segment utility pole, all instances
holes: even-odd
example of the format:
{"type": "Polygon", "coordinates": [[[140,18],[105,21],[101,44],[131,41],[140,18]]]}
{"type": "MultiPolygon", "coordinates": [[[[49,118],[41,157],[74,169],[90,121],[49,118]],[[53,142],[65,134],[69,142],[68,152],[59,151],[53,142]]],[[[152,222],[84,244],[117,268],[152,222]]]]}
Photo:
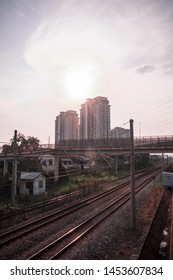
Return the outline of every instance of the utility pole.
{"type": "Polygon", "coordinates": [[[139,138],[141,138],[141,126],[140,128],[141,124],[140,122],[139,125],[139,138]]]}
{"type": "Polygon", "coordinates": [[[50,146],[50,136],[48,136],[48,149],[50,146]]]}
{"type": "Polygon", "coordinates": [[[130,153],[130,167],[131,185],[131,227],[132,229],[136,229],[136,219],[135,198],[135,165],[134,148],[134,143],[133,126],[133,122],[134,122],[131,118],[130,120],[130,153]]]}
{"type": "Polygon", "coordinates": [[[162,173],[164,170],[164,153],[162,153],[162,173]]]}
{"type": "Polygon", "coordinates": [[[118,173],[118,155],[116,155],[116,171],[115,172],[117,176],[118,173]]]}
{"type": "Polygon", "coordinates": [[[16,188],[17,182],[17,165],[16,154],[17,150],[16,152],[17,148],[17,130],[15,130],[14,133],[14,141],[13,145],[15,146],[13,146],[14,152],[14,159],[13,163],[12,176],[12,186],[11,199],[12,205],[15,205],[16,188]]]}

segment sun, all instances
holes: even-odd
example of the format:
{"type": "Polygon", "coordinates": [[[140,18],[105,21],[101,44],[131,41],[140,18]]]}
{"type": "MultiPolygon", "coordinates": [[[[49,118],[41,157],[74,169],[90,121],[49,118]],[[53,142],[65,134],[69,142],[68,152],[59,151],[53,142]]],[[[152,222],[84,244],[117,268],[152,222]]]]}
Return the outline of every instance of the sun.
{"type": "Polygon", "coordinates": [[[69,95],[74,98],[85,98],[90,97],[93,84],[93,74],[92,67],[90,66],[83,66],[83,67],[71,69],[67,71],[64,75],[64,82],[65,88],[68,94],[69,95]]]}

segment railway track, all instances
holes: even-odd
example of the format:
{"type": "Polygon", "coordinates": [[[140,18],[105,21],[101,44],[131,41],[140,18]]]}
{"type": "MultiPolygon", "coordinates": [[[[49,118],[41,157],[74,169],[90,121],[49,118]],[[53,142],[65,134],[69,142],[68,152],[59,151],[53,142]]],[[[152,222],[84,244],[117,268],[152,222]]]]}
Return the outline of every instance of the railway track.
{"type": "Polygon", "coordinates": [[[36,230],[51,223],[76,211],[90,204],[95,202],[100,199],[116,192],[122,188],[127,186],[129,184],[129,180],[117,186],[118,187],[108,190],[106,190],[89,198],[84,199],[81,201],[74,204],[58,210],[45,216],[29,222],[14,229],[8,231],[0,235],[0,247],[5,245],[11,242],[16,240],[24,235],[31,233],[31,232],[36,230]]]}
{"type": "MultiPolygon", "coordinates": [[[[107,182],[107,183],[96,186],[92,186],[88,188],[84,188],[74,191],[72,191],[69,193],[52,198],[48,200],[44,200],[33,204],[31,205],[24,206],[19,209],[15,209],[15,211],[13,211],[10,207],[8,211],[4,211],[0,212],[0,229],[4,230],[3,229],[3,227],[4,221],[10,221],[10,225],[14,224],[14,215],[16,217],[15,218],[20,217],[25,220],[27,218],[32,217],[32,213],[42,213],[48,211],[66,204],[73,200],[81,200],[83,196],[84,197],[88,196],[92,196],[92,194],[97,192],[101,192],[103,187],[117,182],[127,178],[129,176],[125,176],[118,179],[111,180],[111,183],[107,182]]],[[[5,228],[6,226],[6,222],[5,223],[5,228]]]]}
{"type": "MultiPolygon", "coordinates": [[[[91,197],[84,199],[79,202],[72,204],[74,205],[64,207],[50,214],[31,222],[26,223],[26,224],[16,228],[16,229],[6,232],[0,235],[0,248],[4,249],[6,245],[12,244],[19,239],[25,236],[25,238],[29,238],[30,234],[35,231],[47,226],[48,224],[52,224],[56,221],[69,215],[80,209],[100,200],[101,199],[107,196],[111,196],[115,193],[128,186],[129,184],[129,180],[125,180],[127,181],[115,187],[111,187],[110,183],[110,190],[105,190],[98,194],[96,194],[91,197]]],[[[78,228],[82,233],[82,227],[85,228],[84,232],[88,232],[94,227],[98,224],[98,222],[94,222],[94,218],[96,220],[100,219],[99,224],[103,220],[118,209],[117,203],[124,205],[123,198],[128,201],[130,198],[130,190],[125,195],[125,197],[120,198],[120,200],[118,203],[118,199],[113,203],[104,208],[104,211],[101,211],[101,215],[99,212],[93,216],[93,218],[88,218],[87,221],[81,223],[81,229],[78,225],[76,229],[70,230],[71,234],[76,235],[76,231],[78,228]],[[88,224],[91,229],[88,230],[88,224]],[[95,224],[93,227],[93,223],[95,224]],[[91,226],[92,223],[92,227],[91,226]]],[[[152,175],[148,175],[149,177],[142,183],[138,187],[142,188],[150,181],[153,176],[157,176],[160,171],[157,171],[157,173],[152,172],[152,175]]],[[[145,175],[138,175],[137,179],[138,181],[145,175]]],[[[67,232],[63,238],[67,239],[67,232]]],[[[79,235],[83,236],[84,234],[80,233],[79,235]]],[[[59,239],[63,237],[59,237],[59,239]]],[[[135,191],[138,192],[138,190],[135,191]]],[[[62,244],[62,238],[61,241],[62,244]]],[[[73,238],[74,239],[77,237],[73,238]]],[[[32,260],[32,255],[31,258],[32,260]]]]}
{"type": "MultiPolygon", "coordinates": [[[[73,228],[55,240],[51,243],[28,258],[29,260],[38,259],[50,259],[48,260],[58,259],[65,253],[74,245],[84,236],[99,225],[99,224],[107,218],[113,213],[117,211],[122,207],[130,200],[131,196],[131,192],[127,191],[126,193],[122,195],[117,199],[105,207],[100,211],[84,221],[77,226],[73,228]]],[[[136,194],[142,190],[153,178],[153,176],[148,178],[141,183],[135,188],[135,192],[136,194]]]]}
{"type": "MultiPolygon", "coordinates": [[[[114,193],[126,186],[130,183],[129,179],[124,182],[111,189],[103,191],[94,195],[91,197],[84,199],[79,202],[77,202],[72,205],[67,206],[53,212],[42,217],[26,223],[13,229],[0,234],[0,247],[1,247],[11,242],[16,240],[24,235],[31,233],[34,231],[55,221],[88,205],[95,202],[100,199],[104,197],[114,193]]],[[[105,187],[115,184],[112,181],[111,183],[105,184],[105,187]]],[[[141,177],[142,179],[143,174],[141,174],[137,176],[138,181],[141,177]]]]}
{"type": "MultiPolygon", "coordinates": [[[[110,183],[108,182],[99,186],[95,187],[91,187],[88,189],[82,189],[74,191],[71,192],[63,195],[57,196],[57,197],[35,203],[31,205],[25,206],[19,209],[16,209],[15,212],[4,212],[0,213],[0,228],[2,224],[2,221],[6,219],[6,220],[14,217],[14,215],[16,216],[21,215],[25,216],[37,210],[46,211],[46,209],[51,209],[61,205],[61,204],[65,204],[69,202],[70,200],[74,199],[78,199],[85,195],[87,193],[92,195],[95,191],[99,191],[105,186],[107,186],[114,183],[117,183],[118,180],[126,179],[128,176],[126,176],[121,178],[112,180],[110,183]]],[[[141,174],[146,174],[151,171],[146,171],[141,174]]]]}
{"type": "MultiPolygon", "coordinates": [[[[16,209],[15,212],[11,211],[12,212],[4,212],[0,213],[0,217],[1,221],[0,220],[0,225],[2,224],[2,220],[9,219],[15,215],[16,216],[18,216],[24,214],[25,216],[37,210],[39,211],[40,210],[46,212],[46,209],[51,209],[61,205],[61,204],[65,204],[69,202],[69,201],[73,199],[77,199],[85,195],[83,188],[82,190],[73,191],[69,193],[52,198],[48,200],[44,200],[33,204],[31,205],[24,206],[19,209],[16,209]]],[[[90,187],[89,192],[91,194],[96,191],[96,188],[94,187],[90,187]]]]}

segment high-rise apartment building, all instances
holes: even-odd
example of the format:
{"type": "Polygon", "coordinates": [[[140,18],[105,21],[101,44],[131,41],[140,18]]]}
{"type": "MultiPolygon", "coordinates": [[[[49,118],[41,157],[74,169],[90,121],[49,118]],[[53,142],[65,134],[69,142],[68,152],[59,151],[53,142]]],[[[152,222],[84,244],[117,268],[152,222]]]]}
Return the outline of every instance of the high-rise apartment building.
{"type": "Polygon", "coordinates": [[[60,114],[56,117],[55,124],[55,145],[59,143],[60,141],[65,140],[79,139],[79,118],[77,112],[73,110],[69,110],[65,112],[60,112],[60,114]]]}
{"type": "Polygon", "coordinates": [[[80,114],[80,139],[91,139],[91,109],[92,99],[88,99],[86,100],[88,101],[81,105],[80,114]]]}
{"type": "Polygon", "coordinates": [[[129,138],[130,136],[130,129],[125,129],[121,127],[116,127],[113,129],[111,129],[110,133],[110,137],[113,138],[129,138]]]}
{"type": "Polygon", "coordinates": [[[80,114],[80,139],[106,139],[109,137],[110,125],[110,107],[108,99],[106,97],[98,96],[96,98],[92,99],[88,99],[85,103],[81,105],[80,114]]]}

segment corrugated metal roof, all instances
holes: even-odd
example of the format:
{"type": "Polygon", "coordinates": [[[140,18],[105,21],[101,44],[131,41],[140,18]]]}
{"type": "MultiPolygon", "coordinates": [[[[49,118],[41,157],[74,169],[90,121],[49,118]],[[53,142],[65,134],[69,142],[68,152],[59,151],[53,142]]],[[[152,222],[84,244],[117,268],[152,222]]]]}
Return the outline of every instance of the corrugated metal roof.
{"type": "Polygon", "coordinates": [[[41,172],[21,172],[21,179],[26,180],[34,180],[35,179],[43,173],[41,172]]]}

